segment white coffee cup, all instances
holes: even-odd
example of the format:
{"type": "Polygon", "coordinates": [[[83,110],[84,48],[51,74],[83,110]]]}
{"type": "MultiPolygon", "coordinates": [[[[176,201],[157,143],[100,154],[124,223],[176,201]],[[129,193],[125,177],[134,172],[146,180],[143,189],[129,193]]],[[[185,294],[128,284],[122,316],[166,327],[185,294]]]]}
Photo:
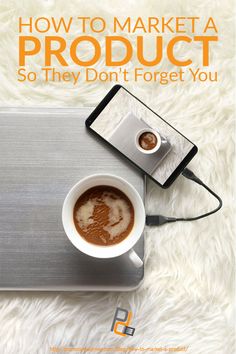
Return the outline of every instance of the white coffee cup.
{"type": "Polygon", "coordinates": [[[62,222],[66,235],[75,247],[82,252],[90,256],[97,258],[110,258],[117,257],[127,252],[130,259],[136,267],[140,267],[143,265],[143,261],[139,257],[132,248],[137,242],[142,235],[145,224],[145,211],[142,199],[134,187],[128,182],[122,178],[111,174],[95,174],[84,178],[72,187],[65,198],[62,210],[62,222]],[[117,188],[127,195],[131,202],[134,208],[134,225],[128,236],[120,242],[114,245],[104,246],[97,245],[89,242],[79,234],[75,226],[73,218],[73,213],[75,204],[79,197],[86,191],[91,188],[100,185],[105,185],[117,188]]]}
{"type": "Polygon", "coordinates": [[[141,129],[136,135],[135,142],[135,144],[138,150],[145,154],[152,154],[158,151],[161,146],[162,142],[160,134],[155,130],[150,128],[143,128],[145,129],[141,129]],[[157,140],[157,144],[156,145],[153,149],[147,150],[142,148],[139,143],[139,140],[140,136],[144,133],[151,133],[155,135],[157,140]]]}

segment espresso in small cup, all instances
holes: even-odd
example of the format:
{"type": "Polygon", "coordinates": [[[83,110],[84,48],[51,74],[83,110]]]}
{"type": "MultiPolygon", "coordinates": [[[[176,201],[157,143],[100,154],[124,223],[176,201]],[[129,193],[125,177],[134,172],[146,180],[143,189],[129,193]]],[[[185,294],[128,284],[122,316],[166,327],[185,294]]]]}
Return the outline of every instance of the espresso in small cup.
{"type": "Polygon", "coordinates": [[[144,128],[137,133],[135,139],[135,144],[137,149],[144,154],[148,155],[149,154],[153,154],[157,152],[160,148],[162,143],[162,139],[160,135],[156,130],[149,128],[144,128]]]}
{"type": "Polygon", "coordinates": [[[124,240],[130,233],[134,224],[134,208],[130,200],[127,195],[117,188],[105,185],[101,185],[90,188],[81,195],[76,202],[74,207],[73,218],[76,229],[81,236],[88,242],[98,245],[107,246],[116,244],[124,240]]]}
{"type": "Polygon", "coordinates": [[[158,142],[157,137],[155,134],[149,131],[142,133],[139,138],[139,144],[142,149],[146,150],[150,150],[154,149],[157,145],[158,142]]]}

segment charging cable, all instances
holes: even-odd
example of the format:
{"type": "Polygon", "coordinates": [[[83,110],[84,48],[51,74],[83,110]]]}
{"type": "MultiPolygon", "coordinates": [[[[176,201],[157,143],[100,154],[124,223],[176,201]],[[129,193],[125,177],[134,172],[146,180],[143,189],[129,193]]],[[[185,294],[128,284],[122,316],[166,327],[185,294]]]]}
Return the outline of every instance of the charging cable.
{"type": "Polygon", "coordinates": [[[205,188],[207,191],[217,199],[219,203],[218,207],[211,211],[201,215],[195,217],[183,218],[168,217],[160,215],[147,215],[146,218],[146,225],[151,226],[158,226],[162,225],[166,223],[180,221],[194,221],[208,216],[212,214],[217,212],[222,206],[223,204],[221,198],[207,186],[190,170],[187,168],[185,168],[182,173],[182,175],[186,178],[191,180],[205,188]]]}

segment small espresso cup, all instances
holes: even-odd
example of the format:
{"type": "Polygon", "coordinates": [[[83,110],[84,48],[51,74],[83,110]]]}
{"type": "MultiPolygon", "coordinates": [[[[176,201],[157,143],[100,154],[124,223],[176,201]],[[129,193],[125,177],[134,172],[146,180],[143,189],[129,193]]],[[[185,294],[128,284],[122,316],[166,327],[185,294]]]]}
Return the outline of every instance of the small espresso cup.
{"type": "Polygon", "coordinates": [[[158,151],[161,146],[162,142],[160,134],[155,130],[150,128],[145,128],[143,129],[142,129],[136,134],[135,141],[136,148],[144,154],[152,154],[158,151]],[[147,150],[142,148],[142,147],[139,142],[139,140],[142,134],[144,134],[145,133],[151,133],[156,136],[157,142],[156,146],[152,149],[147,150]]]}
{"type": "Polygon", "coordinates": [[[117,257],[126,253],[127,253],[134,266],[138,268],[142,266],[143,262],[133,249],[134,246],[142,235],[145,224],[145,211],[142,199],[137,191],[132,185],[122,178],[111,174],[95,174],[84,178],[72,187],[65,198],[62,210],[62,222],[66,235],[75,247],[82,252],[90,256],[97,258],[102,258],[104,259],[117,257]],[[81,195],[89,189],[100,185],[105,185],[114,187],[122,191],[130,200],[134,208],[134,224],[132,229],[127,237],[117,244],[105,246],[97,245],[89,242],[80,235],[75,226],[73,216],[74,207],[76,202],[81,195]]]}

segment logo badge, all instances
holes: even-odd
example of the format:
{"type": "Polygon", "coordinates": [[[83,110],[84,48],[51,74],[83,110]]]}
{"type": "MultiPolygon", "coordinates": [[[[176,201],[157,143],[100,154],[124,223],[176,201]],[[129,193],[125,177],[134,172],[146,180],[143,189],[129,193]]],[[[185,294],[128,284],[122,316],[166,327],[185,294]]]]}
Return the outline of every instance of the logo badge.
{"type": "Polygon", "coordinates": [[[118,307],[116,310],[113,321],[111,329],[111,331],[118,335],[123,336],[128,336],[126,335],[132,336],[134,335],[135,329],[135,328],[129,326],[130,322],[131,322],[132,312],[125,309],[121,308],[118,307]]]}

